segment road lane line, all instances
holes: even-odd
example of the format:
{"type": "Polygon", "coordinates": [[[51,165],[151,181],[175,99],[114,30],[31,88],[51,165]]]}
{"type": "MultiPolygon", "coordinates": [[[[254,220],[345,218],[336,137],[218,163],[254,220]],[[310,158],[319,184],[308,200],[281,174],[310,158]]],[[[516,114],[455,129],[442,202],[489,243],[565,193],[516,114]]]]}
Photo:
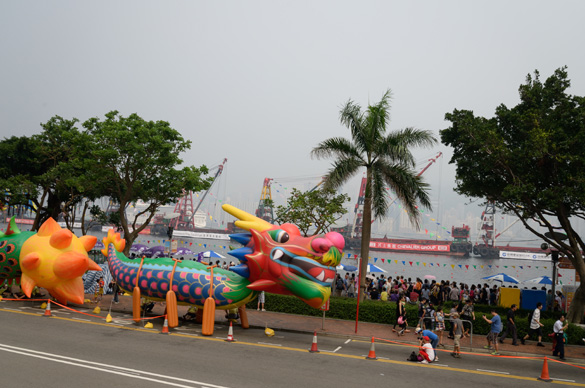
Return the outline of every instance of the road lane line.
{"type": "Polygon", "coordinates": [[[563,379],[553,378],[551,377],[550,379],[558,381],[569,382],[575,382],[575,380],[571,380],[563,379]]]}
{"type": "Polygon", "coordinates": [[[227,387],[191,380],[139,370],[106,364],[49,353],[37,351],[29,349],[12,346],[4,344],[0,344],[0,351],[9,352],[59,363],[100,371],[153,382],[184,388],[193,388],[193,385],[199,385],[217,388],[227,388],[227,387]],[[174,380],[189,384],[187,385],[161,380],[158,378],[165,378],[170,380],[174,380]],[[146,377],[140,375],[149,375],[157,378],[146,377]]]}
{"type": "Polygon", "coordinates": [[[510,374],[509,372],[495,371],[490,370],[476,369],[478,371],[488,372],[492,373],[503,374],[509,375],[510,374]]]}
{"type": "Polygon", "coordinates": [[[347,344],[351,342],[352,340],[353,339],[348,339],[348,340],[343,343],[346,344],[347,344]]]}
{"type": "Polygon", "coordinates": [[[263,342],[258,342],[258,344],[269,345],[281,347],[283,346],[280,344],[267,343],[263,342]]]}
{"type": "Polygon", "coordinates": [[[333,349],[333,353],[335,353],[341,349],[343,348],[340,346],[338,346],[334,351],[333,349]]]}

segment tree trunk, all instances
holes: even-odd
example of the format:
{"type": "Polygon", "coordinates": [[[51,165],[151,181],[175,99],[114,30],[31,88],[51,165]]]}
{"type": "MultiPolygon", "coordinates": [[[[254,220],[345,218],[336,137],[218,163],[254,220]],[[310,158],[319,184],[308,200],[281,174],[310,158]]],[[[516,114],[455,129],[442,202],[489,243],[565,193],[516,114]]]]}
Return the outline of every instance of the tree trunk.
{"type": "Polygon", "coordinates": [[[585,289],[582,284],[577,288],[574,294],[567,316],[567,322],[574,323],[578,324],[582,322],[585,312],[585,289]]]}
{"type": "Polygon", "coordinates": [[[581,284],[576,290],[567,315],[567,321],[573,323],[580,323],[584,320],[585,306],[585,287],[583,287],[585,276],[585,263],[581,253],[578,249],[573,252],[573,257],[569,256],[572,263],[575,268],[576,272],[581,277],[581,284]]]}
{"type": "Polygon", "coordinates": [[[366,285],[365,281],[367,272],[367,268],[369,261],[369,248],[371,236],[372,203],[371,178],[371,174],[369,170],[367,172],[367,180],[365,193],[362,226],[361,251],[360,277],[359,281],[360,287],[360,301],[365,300],[366,290],[366,285]]]}

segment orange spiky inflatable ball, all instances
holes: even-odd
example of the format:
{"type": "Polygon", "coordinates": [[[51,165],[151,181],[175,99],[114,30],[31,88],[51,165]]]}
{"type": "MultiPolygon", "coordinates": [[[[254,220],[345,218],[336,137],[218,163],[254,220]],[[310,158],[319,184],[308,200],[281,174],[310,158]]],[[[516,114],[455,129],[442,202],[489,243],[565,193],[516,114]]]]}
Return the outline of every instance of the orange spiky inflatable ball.
{"type": "Polygon", "coordinates": [[[6,232],[0,235],[0,280],[20,278],[21,289],[29,298],[35,286],[44,288],[61,303],[71,302],[81,304],[84,300],[84,288],[81,276],[88,270],[102,271],[100,267],[86,254],[92,249],[98,239],[93,236],[84,236],[79,238],[67,229],[62,229],[56,221],[51,218],[44,222],[37,233],[20,231],[12,218],[6,232]]]}

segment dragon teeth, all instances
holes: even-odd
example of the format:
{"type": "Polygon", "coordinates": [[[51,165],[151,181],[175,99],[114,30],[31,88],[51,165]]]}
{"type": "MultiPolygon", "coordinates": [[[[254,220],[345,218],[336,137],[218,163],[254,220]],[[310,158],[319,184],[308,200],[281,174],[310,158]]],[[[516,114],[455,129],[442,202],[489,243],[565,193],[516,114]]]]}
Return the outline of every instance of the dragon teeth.
{"type": "Polygon", "coordinates": [[[325,277],[325,273],[324,271],[320,271],[322,272],[315,278],[318,280],[322,282],[324,281],[325,277]]]}
{"type": "Polygon", "coordinates": [[[278,250],[275,250],[273,257],[274,260],[277,260],[281,258],[284,254],[281,250],[277,249],[278,250]]]}

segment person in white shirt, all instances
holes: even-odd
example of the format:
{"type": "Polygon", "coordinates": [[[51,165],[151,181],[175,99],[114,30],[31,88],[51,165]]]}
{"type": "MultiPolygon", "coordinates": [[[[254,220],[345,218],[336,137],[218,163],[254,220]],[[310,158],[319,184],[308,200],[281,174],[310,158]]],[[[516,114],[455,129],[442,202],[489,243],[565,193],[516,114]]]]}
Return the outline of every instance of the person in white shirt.
{"type": "Polygon", "coordinates": [[[532,315],[532,319],[530,321],[529,326],[529,330],[525,337],[521,339],[522,344],[525,345],[525,340],[529,338],[531,334],[536,334],[538,339],[537,346],[544,347],[542,343],[542,327],[544,326],[540,321],[540,312],[542,308],[542,303],[538,302],[534,311],[532,315]]]}
{"type": "Polygon", "coordinates": [[[431,342],[430,338],[428,336],[424,336],[422,339],[422,343],[423,343],[419,350],[419,355],[423,357],[422,358],[421,363],[427,364],[436,360],[435,357],[435,352],[430,342],[431,342]]]}
{"type": "Polygon", "coordinates": [[[564,355],[564,331],[568,328],[568,323],[564,325],[563,324],[565,321],[565,317],[561,316],[554,324],[553,329],[556,341],[556,344],[553,351],[553,357],[558,355],[560,360],[565,360],[564,355]]]}

